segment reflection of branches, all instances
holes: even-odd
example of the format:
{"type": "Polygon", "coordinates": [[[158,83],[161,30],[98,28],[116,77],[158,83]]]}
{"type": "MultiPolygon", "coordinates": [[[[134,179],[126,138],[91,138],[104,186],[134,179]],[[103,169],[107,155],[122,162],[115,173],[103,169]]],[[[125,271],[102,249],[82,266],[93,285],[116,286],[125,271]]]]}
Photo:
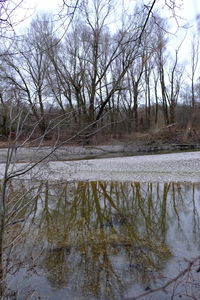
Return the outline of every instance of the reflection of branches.
{"type": "MultiPolygon", "coordinates": [[[[92,182],[80,182],[74,191],[73,198],[70,199],[70,206],[64,206],[60,197],[68,194],[65,186],[65,193],[61,192],[57,199],[56,209],[52,209],[51,205],[49,202],[50,209],[48,209],[49,218],[49,222],[40,226],[48,232],[48,240],[51,244],[51,248],[56,249],[61,252],[70,248],[75,250],[69,254],[74,254],[74,264],[73,269],[75,270],[77,265],[84,266],[83,273],[88,278],[83,281],[88,283],[87,290],[91,288],[93,291],[99,291],[99,278],[110,277],[109,282],[112,282],[112,286],[124,285],[121,274],[125,270],[134,276],[137,281],[149,281],[153,271],[158,269],[158,265],[157,258],[164,256],[168,256],[169,252],[166,246],[163,243],[154,245],[153,239],[142,236],[139,229],[138,218],[135,216],[139,214],[139,209],[132,208],[130,212],[130,204],[132,204],[133,195],[128,184],[124,183],[92,182]],[[116,268],[111,259],[112,255],[120,257],[123,251],[127,263],[119,272],[116,268]],[[55,233],[59,233],[59,239],[55,238],[55,233]],[[91,278],[91,274],[96,274],[96,277],[91,278]],[[58,220],[64,225],[59,225],[58,220]],[[150,274],[146,269],[151,269],[150,274]],[[126,214],[128,210],[131,214],[126,214]],[[90,261],[92,257],[92,266],[90,261]]],[[[101,282],[101,286],[108,286],[104,289],[109,290],[108,282],[106,280],[105,283],[101,282]]],[[[152,187],[148,185],[147,188],[150,194],[152,193],[152,187]]],[[[49,269],[47,264],[48,260],[45,260],[45,268],[49,269]]],[[[63,265],[67,264],[68,259],[63,261],[63,265]]],[[[137,200],[138,202],[142,199],[138,196],[137,200]]],[[[151,219],[146,226],[151,225],[151,219]]],[[[69,202],[65,197],[65,204],[69,202]]],[[[85,290],[86,286],[81,287],[85,290]]],[[[81,276],[78,281],[82,280],[81,276]]]]}
{"type": "Polygon", "coordinates": [[[200,220],[198,210],[196,206],[195,195],[195,186],[193,183],[192,192],[192,196],[193,212],[193,220],[194,224],[193,231],[195,235],[196,238],[199,237],[200,227],[200,220]]]}
{"type": "MultiPolygon", "coordinates": [[[[139,295],[135,297],[127,298],[125,299],[128,300],[134,300],[142,298],[147,296],[153,293],[155,293],[161,291],[166,292],[166,288],[167,288],[174,283],[175,285],[180,279],[184,278],[184,276],[189,274],[189,273],[194,270],[191,268],[195,267],[195,263],[200,260],[200,256],[197,256],[197,257],[190,261],[188,263],[187,267],[183,270],[175,277],[168,281],[163,285],[157,288],[151,289],[146,292],[139,295]]],[[[198,272],[199,272],[199,268],[195,271],[198,272]]],[[[192,297],[193,299],[197,299],[196,297],[192,297]]],[[[170,298],[173,299],[173,296],[170,298]]],[[[188,282],[185,283],[188,284],[188,282]]],[[[199,283],[198,286],[199,288],[199,283]]]]}
{"type": "MultiPolygon", "coordinates": [[[[27,220],[26,224],[33,224],[27,229],[24,225],[24,244],[20,245],[18,240],[12,252],[13,262],[25,260],[28,265],[37,264],[44,269],[49,282],[52,287],[61,288],[67,285],[72,289],[86,295],[100,296],[111,299],[115,297],[123,298],[123,293],[130,284],[140,284],[148,286],[148,291],[136,297],[140,298],[151,293],[162,292],[170,288],[170,293],[177,294],[181,284],[190,285],[191,277],[200,270],[196,268],[198,257],[187,264],[189,265],[174,278],[170,279],[158,288],[157,276],[161,277],[161,271],[166,262],[171,256],[171,252],[162,235],[166,235],[169,223],[169,209],[174,208],[170,204],[170,196],[173,195],[173,201],[176,201],[176,212],[170,211],[176,217],[177,212],[181,216],[182,209],[187,213],[185,209],[186,203],[179,200],[179,194],[177,190],[183,187],[172,183],[160,184],[150,184],[107,182],[49,183],[36,183],[33,190],[28,182],[28,188],[25,189],[25,183],[22,183],[22,193],[27,195],[22,203],[24,208],[23,215],[19,209],[20,216],[27,220]],[[30,203],[34,193],[40,193],[40,200],[37,206],[28,207],[25,203],[30,203]],[[29,250],[33,259],[26,258],[29,250]],[[31,189],[30,198],[27,193],[27,189],[31,189]],[[39,261],[38,252],[43,251],[39,261]],[[31,240],[26,240],[29,235],[31,240]]],[[[19,202],[22,197],[17,195],[20,191],[13,185],[11,190],[10,199],[19,202]]],[[[9,236],[10,241],[15,231],[13,225],[13,232],[9,236]]],[[[193,285],[199,285],[196,280],[193,285]]]]}

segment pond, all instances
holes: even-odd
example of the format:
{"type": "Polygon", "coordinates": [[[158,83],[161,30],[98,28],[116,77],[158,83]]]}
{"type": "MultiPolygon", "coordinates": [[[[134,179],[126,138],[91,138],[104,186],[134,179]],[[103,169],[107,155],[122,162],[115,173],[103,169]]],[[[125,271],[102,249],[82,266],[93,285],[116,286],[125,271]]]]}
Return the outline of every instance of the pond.
{"type": "Polygon", "coordinates": [[[199,256],[200,242],[200,184],[182,183],[173,183],[103,182],[65,182],[57,183],[42,181],[31,184],[27,181],[12,181],[8,189],[8,204],[4,251],[5,285],[3,299],[34,299],[69,300],[154,299],[200,299],[200,260],[199,256]]]}

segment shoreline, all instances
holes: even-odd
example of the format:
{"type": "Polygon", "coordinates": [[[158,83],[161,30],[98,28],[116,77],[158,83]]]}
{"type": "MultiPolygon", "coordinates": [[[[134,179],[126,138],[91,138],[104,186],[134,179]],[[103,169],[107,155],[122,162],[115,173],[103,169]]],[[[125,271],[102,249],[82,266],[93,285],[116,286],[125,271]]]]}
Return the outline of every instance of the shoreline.
{"type": "MultiPolygon", "coordinates": [[[[184,151],[200,151],[200,144],[167,144],[152,146],[154,145],[146,145],[138,143],[134,143],[124,143],[113,145],[81,146],[64,146],[60,147],[53,153],[51,155],[48,161],[60,161],[83,160],[99,158],[106,158],[130,156],[153,155],[175,153],[179,152],[184,154],[184,151]]],[[[50,153],[53,148],[51,147],[45,146],[43,147],[19,147],[13,160],[16,163],[20,163],[35,162],[50,153]]],[[[0,148],[0,163],[5,163],[7,158],[7,154],[8,148],[0,148]]]]}
{"type": "MultiPolygon", "coordinates": [[[[196,151],[194,152],[188,152],[164,154],[152,155],[143,155],[123,157],[84,160],[72,161],[54,161],[44,162],[29,172],[22,176],[18,177],[18,179],[61,181],[124,181],[147,182],[192,182],[190,183],[200,182],[200,151],[196,151]]],[[[28,164],[24,163],[16,163],[14,168],[15,170],[23,168],[28,164]]],[[[0,177],[2,178],[5,165],[4,163],[1,164],[0,177]]]]}

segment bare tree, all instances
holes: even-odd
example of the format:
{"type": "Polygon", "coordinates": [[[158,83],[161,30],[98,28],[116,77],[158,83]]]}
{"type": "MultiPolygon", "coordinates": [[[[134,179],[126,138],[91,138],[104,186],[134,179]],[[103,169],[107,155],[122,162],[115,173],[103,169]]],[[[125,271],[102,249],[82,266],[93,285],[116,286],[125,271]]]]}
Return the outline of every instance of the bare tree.
{"type": "Polygon", "coordinates": [[[193,128],[195,119],[197,115],[196,107],[197,105],[196,97],[197,99],[195,84],[196,78],[196,74],[198,69],[199,61],[199,38],[193,35],[192,41],[191,44],[191,73],[189,74],[189,78],[191,82],[191,115],[189,120],[188,121],[184,137],[184,140],[188,141],[187,140],[190,133],[193,128]]]}

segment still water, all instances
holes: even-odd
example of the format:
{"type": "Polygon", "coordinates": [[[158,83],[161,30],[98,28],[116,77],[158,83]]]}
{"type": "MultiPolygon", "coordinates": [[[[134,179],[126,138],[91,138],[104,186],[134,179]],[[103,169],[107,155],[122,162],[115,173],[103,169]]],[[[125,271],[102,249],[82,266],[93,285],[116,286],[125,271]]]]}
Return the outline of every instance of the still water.
{"type": "Polygon", "coordinates": [[[142,299],[200,299],[200,259],[190,262],[200,254],[200,184],[178,183],[97,182],[64,182],[60,183],[42,182],[26,183],[28,182],[11,182],[8,191],[8,204],[4,251],[4,263],[6,284],[3,299],[20,299],[83,300],[142,299]]]}

